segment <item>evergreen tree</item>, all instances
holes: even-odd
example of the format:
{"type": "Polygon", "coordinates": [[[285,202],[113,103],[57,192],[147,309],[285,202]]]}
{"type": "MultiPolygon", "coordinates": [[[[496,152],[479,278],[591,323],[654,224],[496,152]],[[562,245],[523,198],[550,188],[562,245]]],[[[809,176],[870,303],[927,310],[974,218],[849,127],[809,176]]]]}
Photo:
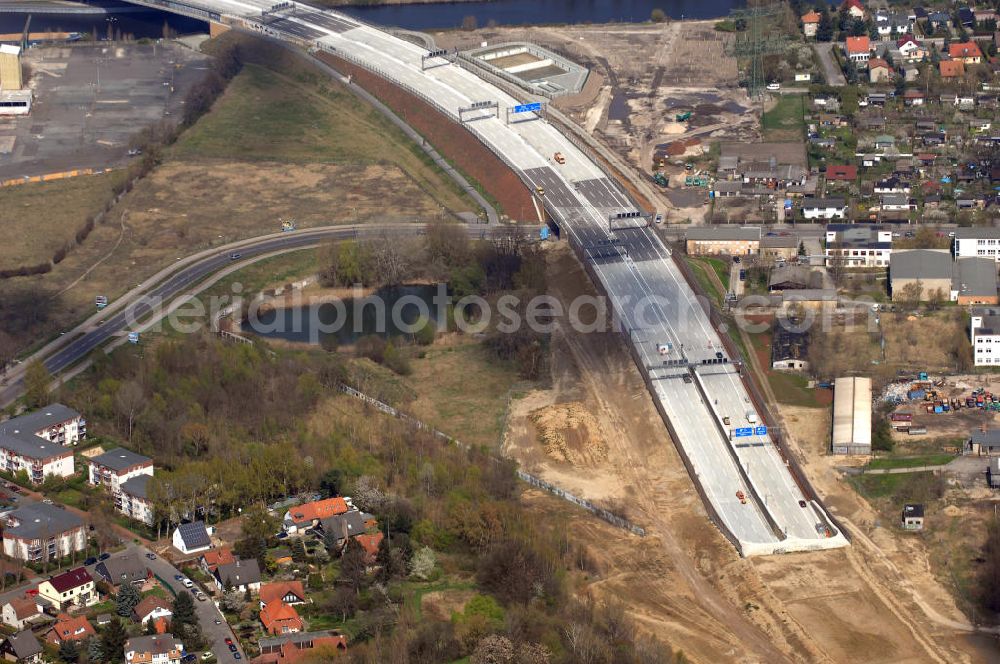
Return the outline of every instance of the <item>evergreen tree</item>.
{"type": "Polygon", "coordinates": [[[123,623],[117,618],[110,622],[104,629],[101,634],[100,642],[101,662],[121,662],[124,657],[124,646],[128,636],[123,623]]]}
{"type": "Polygon", "coordinates": [[[123,582],[118,591],[116,601],[116,613],[120,616],[127,618],[131,617],[133,610],[141,600],[141,596],[134,584],[123,582]]]}
{"type": "Polygon", "coordinates": [[[77,642],[73,640],[66,640],[61,642],[58,653],[60,659],[67,664],[75,664],[79,657],[79,650],[77,646],[77,642]]]}
{"type": "Polygon", "coordinates": [[[832,19],[829,13],[825,7],[823,7],[820,12],[820,19],[817,27],[816,38],[818,42],[830,42],[833,38],[833,30],[834,28],[832,19]]]}
{"type": "Polygon", "coordinates": [[[359,592],[364,583],[366,575],[367,567],[365,560],[366,553],[362,545],[352,538],[348,542],[341,561],[341,570],[340,579],[356,592],[359,592]]]}

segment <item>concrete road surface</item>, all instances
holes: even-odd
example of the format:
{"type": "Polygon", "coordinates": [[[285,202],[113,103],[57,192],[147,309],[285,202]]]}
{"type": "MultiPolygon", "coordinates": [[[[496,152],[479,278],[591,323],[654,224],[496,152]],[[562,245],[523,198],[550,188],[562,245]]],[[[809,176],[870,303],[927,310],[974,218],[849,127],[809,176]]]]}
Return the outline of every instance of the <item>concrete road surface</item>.
{"type": "Polygon", "coordinates": [[[843,86],[848,83],[832,52],[832,48],[841,48],[837,42],[814,43],[814,49],[820,61],[827,84],[833,86],[843,86]]]}

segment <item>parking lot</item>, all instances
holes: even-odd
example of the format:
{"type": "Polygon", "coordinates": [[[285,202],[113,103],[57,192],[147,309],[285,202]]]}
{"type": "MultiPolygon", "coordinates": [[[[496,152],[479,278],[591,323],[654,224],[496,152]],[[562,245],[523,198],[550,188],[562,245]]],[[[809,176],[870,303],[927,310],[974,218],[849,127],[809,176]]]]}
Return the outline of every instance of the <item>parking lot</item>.
{"type": "Polygon", "coordinates": [[[87,168],[98,169],[120,165],[128,160],[129,139],[137,130],[161,119],[178,117],[183,107],[182,102],[189,89],[206,73],[205,56],[177,43],[165,42],[160,44],[96,44],[35,48],[25,52],[24,63],[31,73],[28,84],[35,94],[31,114],[27,116],[0,117],[0,180],[55,173],[87,168]]]}

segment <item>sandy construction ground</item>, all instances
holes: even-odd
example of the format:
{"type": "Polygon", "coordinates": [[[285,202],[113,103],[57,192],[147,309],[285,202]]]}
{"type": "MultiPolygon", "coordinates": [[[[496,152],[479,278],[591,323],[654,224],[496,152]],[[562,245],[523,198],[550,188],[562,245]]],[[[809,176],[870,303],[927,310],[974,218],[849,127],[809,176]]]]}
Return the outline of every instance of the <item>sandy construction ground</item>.
{"type": "MultiPolygon", "coordinates": [[[[742,560],[710,521],[621,341],[613,333],[584,335],[561,329],[554,334],[552,389],[532,391],[511,404],[504,449],[527,469],[572,492],[611,507],[648,530],[647,538],[634,537],[581,514],[572,527],[601,542],[598,553],[605,569],[601,579],[586,590],[598,597],[626,597],[632,613],[642,625],[696,662],[987,662],[987,653],[962,633],[965,620],[948,594],[928,572],[927,558],[911,542],[900,541],[884,528],[874,528],[875,512],[836,476],[833,459],[824,455],[830,417],[827,409],[787,409],[785,416],[791,435],[802,442],[803,465],[838,518],[845,520],[857,543],[847,550],[742,560]],[[582,407],[591,417],[573,417],[582,407]]],[[[550,290],[564,301],[589,288],[589,282],[564,246],[550,253],[550,290]]]]}

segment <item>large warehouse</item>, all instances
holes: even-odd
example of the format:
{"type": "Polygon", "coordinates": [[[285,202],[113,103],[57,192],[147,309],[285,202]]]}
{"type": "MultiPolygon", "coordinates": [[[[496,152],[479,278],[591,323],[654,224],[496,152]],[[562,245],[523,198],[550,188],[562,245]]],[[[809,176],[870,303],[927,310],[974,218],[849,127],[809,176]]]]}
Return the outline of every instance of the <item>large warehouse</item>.
{"type": "Polygon", "coordinates": [[[870,454],[872,435],[872,394],[871,379],[863,377],[844,377],[836,379],[834,386],[834,408],[833,417],[832,448],[833,454],[870,454]]]}

